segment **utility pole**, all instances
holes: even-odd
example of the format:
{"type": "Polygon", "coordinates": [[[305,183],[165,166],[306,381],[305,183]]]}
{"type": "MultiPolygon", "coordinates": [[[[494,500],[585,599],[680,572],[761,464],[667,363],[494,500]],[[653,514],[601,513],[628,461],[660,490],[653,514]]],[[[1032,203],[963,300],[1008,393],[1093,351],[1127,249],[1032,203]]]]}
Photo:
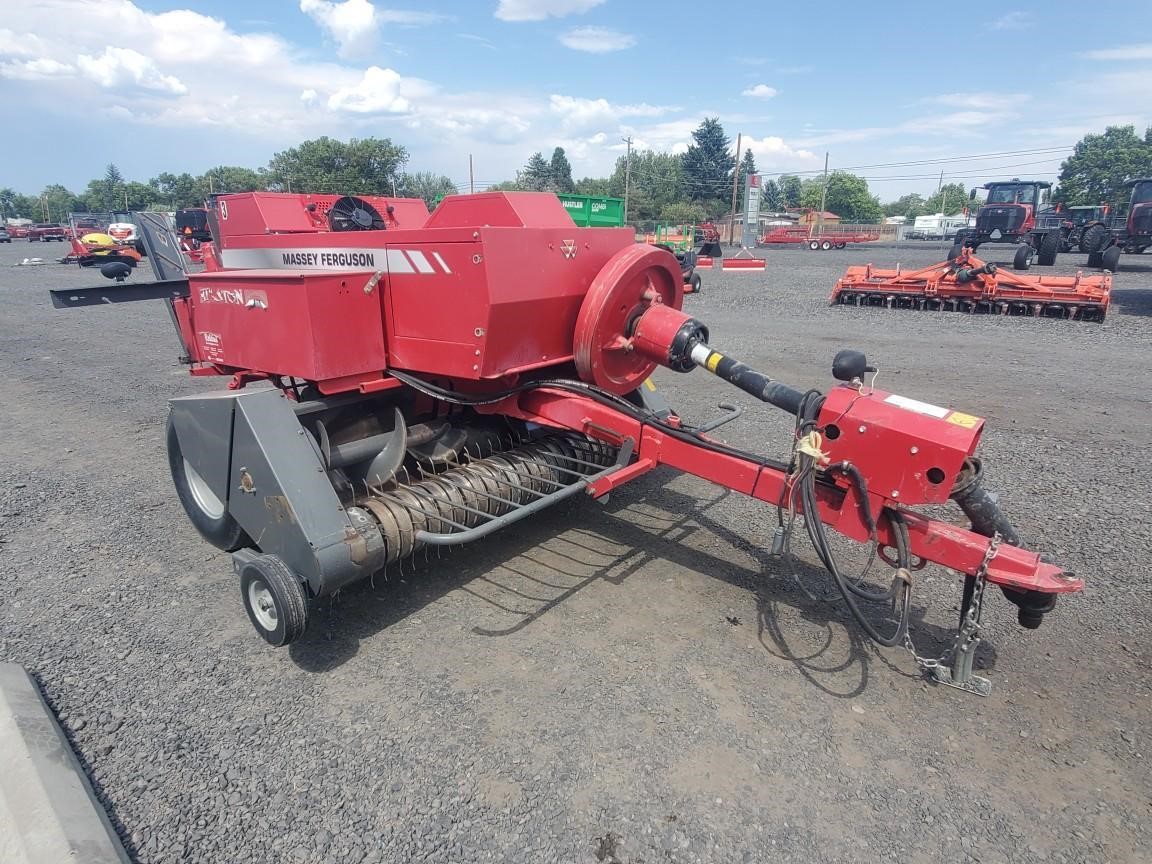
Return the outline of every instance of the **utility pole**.
{"type": "Polygon", "coordinates": [[[470,194],[475,194],[474,181],[474,166],[472,153],[469,153],[469,180],[470,194]]]}
{"type": "Polygon", "coordinates": [[[822,184],[820,207],[817,218],[818,234],[822,235],[825,208],[826,206],[826,198],[828,177],[829,155],[826,150],[825,163],[822,184]]]}
{"type": "Polygon", "coordinates": [[[733,181],[731,211],[729,237],[729,245],[734,245],[734,230],[736,214],[737,188],[740,171],[740,159],[742,139],[742,133],[738,133],[738,137],[736,147],[736,157],[733,181]]]}
{"type": "Polygon", "coordinates": [[[44,222],[50,222],[50,215],[46,197],[42,195],[41,200],[44,213],[44,222]]]}
{"type": "Polygon", "coordinates": [[[623,204],[624,213],[623,220],[626,225],[628,221],[629,193],[630,187],[630,170],[632,146],[633,140],[630,134],[627,138],[621,139],[627,144],[626,159],[625,190],[624,191],[624,206],[623,204]]]}

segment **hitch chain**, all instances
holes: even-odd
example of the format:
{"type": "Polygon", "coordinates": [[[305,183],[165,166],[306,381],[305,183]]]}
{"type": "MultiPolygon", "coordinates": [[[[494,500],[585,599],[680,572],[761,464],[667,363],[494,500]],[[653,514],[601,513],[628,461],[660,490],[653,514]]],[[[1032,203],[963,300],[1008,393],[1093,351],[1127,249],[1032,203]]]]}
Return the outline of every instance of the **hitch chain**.
{"type": "Polygon", "coordinates": [[[996,556],[1002,540],[1001,536],[997,531],[991,538],[982,561],[974,575],[975,581],[972,598],[964,618],[957,631],[957,637],[949,648],[937,658],[930,658],[922,656],[918,653],[911,637],[911,627],[905,633],[904,645],[922,671],[931,674],[935,669],[946,668],[947,661],[956,653],[968,650],[978,638],[982,613],[982,601],[987,582],[987,574],[989,566],[996,556]]]}

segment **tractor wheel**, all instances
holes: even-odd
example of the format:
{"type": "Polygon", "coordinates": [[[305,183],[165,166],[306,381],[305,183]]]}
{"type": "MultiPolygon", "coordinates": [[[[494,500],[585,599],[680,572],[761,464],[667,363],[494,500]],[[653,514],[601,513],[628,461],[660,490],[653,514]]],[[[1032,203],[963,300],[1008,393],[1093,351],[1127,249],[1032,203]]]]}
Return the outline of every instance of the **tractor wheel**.
{"type": "Polygon", "coordinates": [[[689,293],[697,294],[701,293],[702,280],[700,275],[697,273],[693,273],[690,278],[688,285],[690,290],[689,293]]]}
{"type": "Polygon", "coordinates": [[[820,243],[820,249],[823,251],[827,251],[831,249],[833,245],[829,240],[825,240],[820,243]]]}
{"type": "Polygon", "coordinates": [[[1028,270],[1030,266],[1033,251],[1031,246],[1024,244],[1020,244],[1017,249],[1013,261],[1013,268],[1017,270],[1028,270]]]}
{"type": "Polygon", "coordinates": [[[170,470],[178,498],[192,524],[207,541],[221,550],[230,552],[251,545],[251,540],[227,510],[226,505],[222,502],[192,465],[183,456],[175,427],[170,416],[167,425],[167,447],[170,470]]]}
{"type": "Polygon", "coordinates": [[[954,239],[954,244],[957,246],[963,247],[965,241],[966,233],[963,229],[956,232],[954,239]]]}
{"type": "Polygon", "coordinates": [[[956,260],[962,253],[963,249],[963,245],[960,243],[956,243],[949,251],[947,258],[949,262],[956,260]]]}
{"type": "Polygon", "coordinates": [[[1102,259],[1103,253],[1100,251],[1096,251],[1088,254],[1087,259],[1087,266],[1094,268],[1102,268],[1102,259]]]}
{"type": "Polygon", "coordinates": [[[1055,264],[1057,255],[1060,250],[1062,241],[1062,236],[1060,230],[1054,230],[1048,232],[1043,235],[1039,242],[1038,248],[1037,261],[1041,266],[1051,266],[1055,264]]]}
{"type": "Polygon", "coordinates": [[[302,582],[279,557],[265,553],[243,563],[240,569],[240,588],[244,607],[253,626],[268,643],[276,647],[287,645],[301,636],[307,627],[308,612],[307,597],[302,582]]]}
{"type": "Polygon", "coordinates": [[[1113,245],[1104,250],[1101,254],[1101,263],[1102,269],[1109,271],[1113,273],[1117,272],[1121,255],[1121,249],[1118,245],[1113,245]]]}
{"type": "Polygon", "coordinates": [[[1110,233],[1104,225],[1098,224],[1093,224],[1084,229],[1080,239],[1080,250],[1091,255],[1094,253],[1104,251],[1110,239],[1110,233]]]}
{"type": "Polygon", "coordinates": [[[816,240],[812,240],[807,244],[811,250],[815,251],[819,250],[820,246],[820,242],[816,240]]]}

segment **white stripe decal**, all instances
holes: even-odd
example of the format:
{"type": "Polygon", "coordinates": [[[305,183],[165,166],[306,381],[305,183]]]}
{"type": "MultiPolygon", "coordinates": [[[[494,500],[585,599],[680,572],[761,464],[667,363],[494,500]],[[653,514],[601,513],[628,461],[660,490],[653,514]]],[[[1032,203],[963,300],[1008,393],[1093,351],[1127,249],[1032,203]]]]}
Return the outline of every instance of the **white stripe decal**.
{"type": "MultiPolygon", "coordinates": [[[[351,272],[384,270],[392,274],[436,275],[438,271],[423,251],[392,248],[346,248],[298,247],[294,248],[242,248],[222,249],[219,253],[222,267],[232,270],[277,269],[304,271],[346,271],[351,272]]],[[[445,273],[453,273],[439,253],[431,252],[432,257],[439,263],[445,273]]]]}
{"type": "Polygon", "coordinates": [[[435,268],[429,262],[422,252],[414,250],[407,251],[408,256],[415,265],[417,270],[422,274],[435,273],[435,268]]]}

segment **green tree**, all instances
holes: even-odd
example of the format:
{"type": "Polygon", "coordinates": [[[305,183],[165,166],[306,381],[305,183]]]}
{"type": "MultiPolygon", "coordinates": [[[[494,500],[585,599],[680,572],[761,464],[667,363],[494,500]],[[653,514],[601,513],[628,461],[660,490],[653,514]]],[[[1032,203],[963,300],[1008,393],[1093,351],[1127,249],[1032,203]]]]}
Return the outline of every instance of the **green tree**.
{"type": "MultiPolygon", "coordinates": [[[[883,215],[883,210],[877,198],[869,193],[867,183],[864,178],[843,171],[835,171],[828,175],[824,209],[837,215],[846,223],[872,223],[879,222],[883,215]]],[[[815,209],[820,208],[822,178],[804,184],[801,205],[815,209]]]]}
{"type": "Polygon", "coordinates": [[[88,202],[94,209],[107,211],[124,208],[124,178],[116,165],[109,163],[104,176],[89,182],[84,196],[88,202]]]}
{"type": "Polygon", "coordinates": [[[795,175],[785,174],[779,176],[777,183],[780,189],[782,202],[782,207],[789,209],[793,209],[801,206],[802,181],[795,175]]]}
{"type": "Polygon", "coordinates": [[[197,179],[195,186],[197,192],[202,193],[206,190],[208,194],[231,193],[255,191],[263,189],[267,180],[260,172],[247,168],[235,166],[218,166],[206,172],[197,179]]]}
{"type": "Polygon", "coordinates": [[[1137,136],[1134,126],[1108,126],[1102,134],[1088,134],[1076,144],[1073,153],[1062,164],[1054,200],[1072,205],[1085,205],[1105,203],[1121,204],[1128,200],[1124,180],[1135,177],[1152,175],[1152,127],[1146,130],[1143,139],[1137,136]]]}
{"type": "Polygon", "coordinates": [[[196,178],[187,173],[176,175],[167,172],[157,175],[148,182],[158,190],[158,202],[166,204],[166,209],[174,210],[186,207],[203,206],[205,199],[205,193],[206,187],[202,187],[196,178]]]}
{"type": "Polygon", "coordinates": [[[697,203],[681,201],[668,204],[663,206],[659,213],[659,218],[661,222],[673,224],[696,224],[706,221],[707,215],[703,206],[697,203]]]}
{"type": "Polygon", "coordinates": [[[610,191],[611,181],[611,177],[607,178],[583,178],[575,183],[575,191],[577,194],[593,196],[610,196],[614,194],[610,191]]]}
{"type": "Polygon", "coordinates": [[[518,180],[509,180],[488,186],[486,191],[501,192],[507,192],[524,191],[518,180]]]}
{"type": "Polygon", "coordinates": [[[397,184],[397,192],[401,197],[422,198],[430,210],[434,208],[444,196],[456,194],[457,190],[455,185],[449,177],[428,172],[403,173],[397,184]]]}
{"type": "MultiPolygon", "coordinates": [[[[925,199],[919,193],[911,193],[900,197],[895,201],[883,205],[883,216],[903,216],[910,220],[929,212],[934,212],[927,209],[925,199]]],[[[965,200],[966,195],[960,200],[965,200]]]]}
{"type": "Polygon", "coordinates": [[[757,174],[757,169],[751,148],[747,148],[740,163],[739,170],[739,188],[743,189],[744,178],[751,174],[757,174]]]}
{"type": "MultiPolygon", "coordinates": [[[[665,206],[686,199],[683,158],[678,155],[645,150],[632,152],[629,193],[629,219],[635,221],[647,221],[656,220],[665,206]]],[[[608,184],[608,194],[614,197],[624,198],[626,171],[626,156],[620,156],[608,184]]]]}
{"type": "Polygon", "coordinates": [[[158,190],[148,184],[132,181],[123,184],[121,188],[121,197],[115,209],[124,209],[125,199],[127,203],[127,209],[133,211],[147,210],[148,206],[160,198],[158,190]]]}
{"type": "Polygon", "coordinates": [[[274,154],[265,171],[268,188],[287,191],[355,195],[391,195],[393,182],[398,180],[400,171],[409,157],[406,149],[386,138],[351,139],[347,142],[325,137],[306,141],[296,147],[274,154]]]}
{"type": "Polygon", "coordinates": [[[692,134],[694,142],[683,156],[683,171],[688,195],[692,201],[705,202],[706,209],[713,213],[724,211],[723,205],[717,212],[716,202],[723,202],[730,194],[733,171],[736,167],[736,160],[729,150],[730,143],[718,118],[706,118],[692,134]]]}
{"type": "Polygon", "coordinates": [[[924,205],[924,213],[930,214],[943,213],[948,216],[961,212],[968,203],[968,192],[964,184],[958,182],[944,184],[939,191],[928,198],[924,205]]]}
{"type": "Polygon", "coordinates": [[[66,220],[69,213],[74,212],[85,212],[88,208],[86,202],[60,184],[51,184],[43,189],[36,203],[35,211],[28,216],[38,221],[46,217],[47,221],[61,222],[66,220]]]}
{"type": "Polygon", "coordinates": [[[562,147],[555,147],[550,162],[551,179],[558,192],[570,193],[575,190],[575,184],[573,180],[571,166],[562,147]]]}
{"type": "Polygon", "coordinates": [[[0,192],[0,220],[11,218],[33,218],[37,211],[37,203],[34,198],[17,192],[10,188],[2,188],[0,192]]]}
{"type": "Polygon", "coordinates": [[[784,208],[783,195],[779,186],[775,180],[769,178],[762,181],[761,192],[761,210],[769,212],[779,212],[784,208]]]}
{"type": "Polygon", "coordinates": [[[535,152],[529,159],[519,177],[519,183],[522,188],[529,191],[556,191],[552,175],[551,165],[540,152],[535,152]]]}

